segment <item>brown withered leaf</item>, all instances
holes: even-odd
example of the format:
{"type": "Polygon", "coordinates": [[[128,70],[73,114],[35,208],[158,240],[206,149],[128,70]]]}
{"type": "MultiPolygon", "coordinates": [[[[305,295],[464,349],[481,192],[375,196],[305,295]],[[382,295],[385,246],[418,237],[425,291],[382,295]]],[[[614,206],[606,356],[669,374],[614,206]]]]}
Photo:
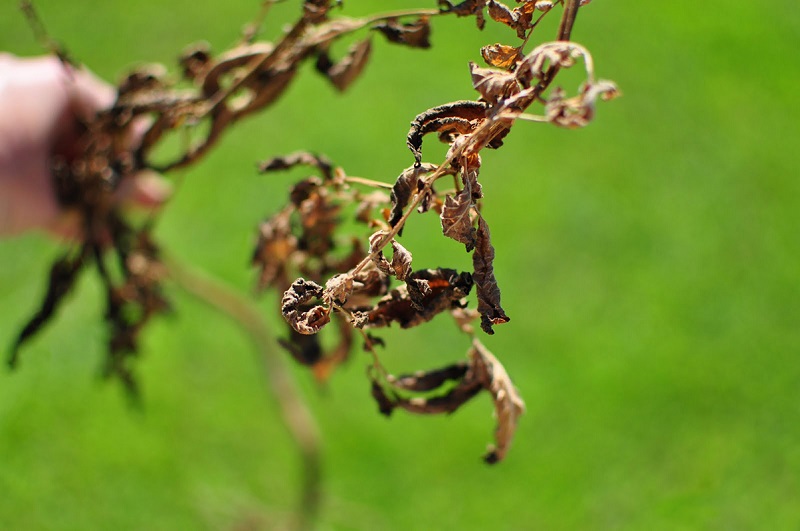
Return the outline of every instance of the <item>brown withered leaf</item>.
{"type": "Polygon", "coordinates": [[[422,163],[405,169],[396,180],[391,191],[391,197],[392,207],[388,222],[393,228],[403,216],[403,211],[410,201],[412,197],[418,190],[419,177],[436,170],[437,166],[427,163],[422,163]]]}
{"type": "Polygon", "coordinates": [[[378,404],[379,412],[386,416],[390,416],[396,404],[394,400],[388,396],[383,386],[375,378],[371,378],[371,393],[377,404],[378,404]]]}
{"type": "Polygon", "coordinates": [[[412,374],[400,375],[398,376],[388,375],[387,380],[392,386],[403,390],[417,392],[423,392],[432,391],[438,389],[448,381],[457,381],[463,379],[468,369],[468,364],[464,362],[460,362],[441,368],[425,371],[418,371],[412,374]]]}
{"type": "MultiPolygon", "coordinates": [[[[480,381],[470,377],[470,372],[456,385],[441,393],[433,396],[420,396],[406,397],[395,391],[399,390],[391,385],[383,385],[372,375],[372,394],[379,406],[379,411],[388,417],[396,407],[417,414],[448,414],[455,411],[475,396],[483,389],[480,381]]],[[[446,380],[441,383],[446,384],[446,380]]]]}
{"type": "Polygon", "coordinates": [[[345,57],[333,64],[326,50],[319,53],[316,65],[317,70],[326,76],[334,86],[340,91],[346,90],[359,75],[368,62],[371,50],[371,40],[365,40],[354,44],[350,47],[345,57]]]}
{"type": "Polygon", "coordinates": [[[481,328],[488,334],[494,334],[492,326],[510,321],[500,304],[500,290],[494,274],[493,265],[495,254],[494,248],[491,243],[489,228],[483,217],[479,215],[476,245],[473,255],[473,280],[475,284],[478,301],[478,310],[481,315],[481,328]]]}
{"type": "Polygon", "coordinates": [[[358,194],[355,198],[358,203],[355,212],[355,219],[362,223],[368,224],[372,219],[372,211],[376,208],[382,207],[390,203],[391,199],[387,194],[381,191],[374,191],[367,194],[358,194]]]}
{"type": "Polygon", "coordinates": [[[341,305],[345,303],[352,292],[354,288],[353,276],[346,274],[339,274],[332,277],[327,281],[322,297],[325,300],[330,304],[337,304],[341,305]]]}
{"type": "Polygon", "coordinates": [[[258,238],[252,259],[252,263],[260,269],[257,290],[263,290],[269,287],[289,284],[285,274],[290,257],[297,249],[297,239],[292,233],[290,219],[292,208],[286,208],[270,219],[260,224],[258,238]]]}
{"type": "MultiPolygon", "coordinates": [[[[335,347],[329,351],[324,352],[322,357],[313,365],[312,370],[315,377],[318,382],[323,382],[327,381],[335,369],[347,360],[352,349],[353,341],[353,330],[348,321],[339,313],[335,314],[337,327],[339,334],[339,341],[335,347]]],[[[318,337],[316,336],[304,336],[307,337],[318,337]]]]}
{"type": "Polygon", "coordinates": [[[594,117],[596,101],[598,97],[608,101],[620,95],[614,82],[604,81],[599,81],[593,84],[587,84],[578,96],[571,98],[565,98],[563,88],[554,90],[546,106],[546,114],[551,123],[566,128],[577,128],[586,126],[594,117]]]}
{"type": "Polygon", "coordinates": [[[388,291],[390,283],[388,275],[384,274],[376,268],[374,269],[366,268],[354,276],[353,296],[349,300],[349,306],[355,307],[365,305],[363,304],[357,304],[354,300],[356,296],[361,296],[367,298],[385,295],[388,291]]]}
{"type": "Polygon", "coordinates": [[[393,258],[392,256],[391,270],[393,275],[400,281],[405,281],[412,271],[411,267],[412,259],[411,253],[404,247],[395,240],[392,240],[393,258]]]}
{"type": "Polygon", "coordinates": [[[452,4],[449,0],[439,0],[440,13],[450,13],[454,14],[458,17],[462,17],[474,15],[476,18],[477,27],[482,30],[485,25],[485,20],[483,10],[487,0],[466,0],[456,5],[452,4]]]}
{"type": "Polygon", "coordinates": [[[478,341],[474,339],[472,348],[469,353],[471,370],[475,373],[476,378],[481,381],[484,388],[492,394],[495,407],[495,416],[497,420],[497,427],[495,431],[495,445],[489,447],[488,452],[484,458],[487,463],[492,464],[499,462],[505,457],[508,451],[517,427],[519,417],[524,413],[525,406],[523,401],[503,366],[492,353],[478,341]]]}
{"type": "Polygon", "coordinates": [[[505,99],[519,92],[520,88],[515,75],[504,71],[478,67],[474,62],[470,62],[469,65],[473,86],[481,95],[482,99],[491,104],[497,103],[500,100],[505,99]]]}
{"type": "Polygon", "coordinates": [[[471,215],[471,211],[473,204],[470,188],[465,187],[454,197],[450,195],[446,195],[443,209],[440,217],[441,221],[442,229],[444,235],[457,241],[464,244],[467,252],[471,251],[475,246],[476,240],[476,230],[473,226],[471,215]]]}
{"type": "Polygon", "coordinates": [[[289,332],[290,336],[289,339],[282,338],[278,339],[279,345],[285,349],[298,363],[308,366],[312,366],[319,362],[322,358],[323,352],[318,335],[313,335],[301,334],[290,327],[289,332]]]}
{"type": "Polygon", "coordinates": [[[569,68],[574,66],[576,57],[578,57],[582,54],[574,43],[557,41],[543,44],[539,46],[525,56],[518,66],[515,72],[518,79],[523,87],[530,87],[533,79],[542,79],[546,71],[551,67],[560,68],[569,68]]]}
{"type": "Polygon", "coordinates": [[[324,289],[316,283],[298,278],[284,294],[281,301],[281,313],[284,318],[295,331],[301,334],[308,335],[315,334],[330,321],[330,310],[320,305],[307,308],[307,303],[314,299],[318,299],[322,297],[324,289]]]}
{"type": "Polygon", "coordinates": [[[386,275],[391,275],[390,268],[390,264],[385,257],[381,248],[381,244],[389,233],[388,231],[381,230],[372,234],[369,238],[370,247],[369,252],[372,257],[372,261],[377,269],[386,275]]]}
{"type": "Polygon", "coordinates": [[[372,29],[379,31],[386,36],[390,42],[406,45],[415,48],[421,48],[426,49],[431,47],[429,39],[431,30],[428,17],[424,16],[412,22],[404,23],[399,22],[397,18],[392,18],[388,19],[384,22],[374,25],[372,29]]]}
{"type": "Polygon", "coordinates": [[[414,155],[417,163],[421,162],[422,154],[421,150],[424,135],[433,132],[439,133],[440,138],[449,142],[458,135],[470,133],[486,115],[487,103],[481,102],[462,100],[435,107],[417,115],[413,121],[407,136],[407,145],[414,155]]]}
{"type": "Polygon", "coordinates": [[[334,165],[326,156],[304,151],[299,151],[283,156],[275,157],[271,159],[264,161],[259,164],[259,171],[263,173],[289,169],[299,165],[312,166],[320,170],[325,180],[332,180],[334,165]]]}
{"type": "Polygon", "coordinates": [[[317,257],[323,257],[335,247],[333,235],[339,222],[339,214],[343,205],[331,201],[325,189],[318,189],[306,199],[301,202],[297,209],[301,217],[302,233],[299,239],[298,248],[306,251],[317,257]]]}
{"type": "Polygon", "coordinates": [[[381,243],[388,233],[388,231],[377,231],[369,237],[370,249],[370,254],[374,253],[373,262],[380,271],[387,275],[396,277],[399,281],[405,281],[408,276],[411,272],[412,255],[409,251],[395,240],[391,240],[393,254],[391,263],[385,258],[382,251],[379,247],[381,243]]]}
{"type": "Polygon", "coordinates": [[[504,69],[509,71],[517,62],[522,59],[521,48],[495,43],[497,44],[485,46],[481,48],[481,54],[485,62],[491,66],[504,69]]]}
{"type": "Polygon", "coordinates": [[[512,28],[516,28],[517,20],[518,15],[504,4],[495,0],[490,0],[487,4],[489,16],[494,20],[512,28]]]}
{"type": "Polygon", "coordinates": [[[414,271],[407,279],[407,284],[392,290],[373,307],[362,311],[363,315],[358,324],[366,328],[386,327],[395,322],[399,324],[401,328],[410,328],[431,320],[441,312],[460,305],[460,300],[470,293],[472,286],[472,277],[467,273],[460,273],[451,269],[430,269],[414,271]],[[418,309],[412,302],[407,285],[419,280],[426,281],[428,289],[418,301],[418,309]]]}
{"type": "Polygon", "coordinates": [[[473,340],[468,356],[468,363],[458,363],[442,368],[396,377],[388,374],[382,381],[376,371],[370,372],[372,395],[383,414],[389,416],[396,407],[418,414],[431,414],[452,413],[483,390],[492,395],[497,422],[494,445],[490,445],[484,459],[488,464],[494,464],[504,459],[508,452],[518,424],[518,419],[524,412],[524,403],[504,368],[494,355],[477,340],[473,340]],[[448,382],[456,382],[452,387],[448,382]],[[422,397],[414,393],[424,393],[422,397]]]}
{"type": "Polygon", "coordinates": [[[472,324],[473,321],[480,319],[480,314],[476,309],[465,307],[463,308],[453,308],[450,312],[458,327],[461,331],[467,334],[473,334],[474,330],[472,324]]]}

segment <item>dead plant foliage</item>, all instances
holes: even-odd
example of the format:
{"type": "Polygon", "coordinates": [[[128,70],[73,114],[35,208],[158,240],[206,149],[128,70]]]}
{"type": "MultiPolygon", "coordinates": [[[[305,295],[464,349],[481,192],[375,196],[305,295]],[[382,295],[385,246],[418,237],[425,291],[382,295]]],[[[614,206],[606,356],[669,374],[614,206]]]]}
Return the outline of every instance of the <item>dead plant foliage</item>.
{"type": "Polygon", "coordinates": [[[525,405],[499,360],[477,339],[472,323],[476,321],[487,335],[510,319],[501,305],[501,288],[493,266],[497,255],[481,205],[486,201],[481,183],[481,150],[499,148],[518,120],[541,121],[568,128],[583,127],[594,118],[596,102],[619,94],[614,83],[596,79],[589,50],[568,40],[580,6],[589,2],[521,0],[512,8],[496,0],[439,1],[439,9],[421,9],[356,19],[335,15],[337,3],[326,0],[306,0],[297,19],[273,42],[254,42],[252,30],[237,47],[215,54],[205,45],[188,46],[179,62],[190,89],[177,89],[161,67],[135,70],[120,83],[115,105],[83,120],[82,153],[72,160],[55,160],[53,173],[61,205],[81,211],[84,221],[84,240],[53,264],[42,306],[20,332],[9,360],[17,364],[21,346],[51,319],[82,271],[94,265],[105,286],[109,343],[106,372],[121,379],[133,394],[136,390],[131,364],[140,332],[151,317],[169,308],[160,283],[167,274],[149,224],[131,227],[113,200],[114,190],[144,168],[165,172],[197,163],[232,124],[273,104],[288,88],[304,62],[310,60],[337,90],[345,90],[363,73],[373,46],[367,35],[337,58],[336,44],[343,37],[360,31],[381,33],[390,42],[414,48],[430,48],[431,19],[440,14],[474,18],[481,29],[489,18],[514,30],[520,42],[489,44],[479,51],[487,66],[467,65],[477,99],[443,103],[414,116],[406,140],[413,159],[392,183],[353,176],[323,156],[305,151],[272,158],[259,165],[264,174],[306,165],[311,174],[290,187],[285,207],[261,222],[251,262],[258,270],[257,288],[282,293],[279,311],[288,325],[281,344],[295,360],[309,367],[323,381],[348,357],[358,336],[373,360],[369,374],[372,395],[384,415],[398,408],[422,414],[451,413],[483,391],[494,401],[497,424],[495,441],[484,459],[493,464],[506,456],[525,405]],[[384,327],[412,328],[433,321],[439,314],[450,314],[469,339],[467,358],[441,369],[394,376],[386,369],[375,347],[384,342],[372,334],[384,327]],[[472,256],[471,272],[414,263],[412,252],[399,242],[409,215],[433,211],[439,216],[443,235],[462,244],[472,256]],[[170,131],[204,125],[205,135],[173,160],[156,163],[151,155],[170,131]],[[541,19],[556,11],[559,4],[564,7],[557,37],[525,51],[541,19]],[[562,88],[551,88],[559,71],[583,63],[586,79],[577,94],[569,97],[562,88]],[[432,133],[449,146],[445,161],[424,161],[423,142],[432,133]],[[457,190],[438,193],[434,184],[444,176],[452,177],[457,190]],[[326,349],[318,337],[333,327],[339,340],[326,349]],[[139,144],[129,141],[142,123],[149,124],[139,144]]]}

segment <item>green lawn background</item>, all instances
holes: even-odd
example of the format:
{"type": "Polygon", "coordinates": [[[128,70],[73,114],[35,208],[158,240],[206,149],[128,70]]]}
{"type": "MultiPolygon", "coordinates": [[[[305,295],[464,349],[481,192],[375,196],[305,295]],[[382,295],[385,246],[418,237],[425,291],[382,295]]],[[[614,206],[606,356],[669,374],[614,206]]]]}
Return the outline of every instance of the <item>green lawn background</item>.
{"type": "MultiPolygon", "coordinates": [[[[595,2],[580,11],[573,38],[593,51],[598,76],[617,81],[625,97],[599,106],[596,121],[580,132],[519,122],[501,150],[485,154],[481,178],[497,256],[496,272],[511,321],[485,342],[504,362],[528,405],[507,461],[491,468],[479,462],[494,425],[490,400],[483,396],[451,417],[423,418],[399,413],[388,420],[378,415],[363,372],[369,359],[360,352],[321,390],[301,368],[293,371],[322,427],[325,499],[318,529],[797,529],[800,523],[800,190],[798,182],[799,60],[800,14],[791,2],[595,2]]],[[[269,529],[286,521],[298,492],[298,459],[265,393],[259,366],[237,328],[187,296],[174,292],[176,316],[158,320],[145,335],[139,373],[145,395],[143,412],[129,410],[118,386],[97,379],[104,344],[98,286],[91,276],[83,280],[52,326],[25,349],[19,371],[0,374],[0,529],[269,529]]],[[[182,184],[157,228],[160,240],[174,253],[247,292],[254,281],[248,262],[256,222],[280,206],[293,175],[258,176],[257,160],[303,148],[325,153],[351,173],[390,182],[413,161],[404,144],[409,121],[420,111],[453,100],[474,97],[467,66],[483,44],[515,42],[510,31],[491,22],[479,33],[471,19],[435,19],[432,50],[401,49],[375,38],[372,64],[347,94],[339,95],[308,67],[277,106],[237,127],[203,163],[177,176],[182,184]]],[[[36,1],[49,31],[100,75],[112,81],[140,61],[172,64],[184,45],[205,38],[218,51],[236,41],[240,26],[254,15],[258,2],[120,1],[36,1]]],[[[0,341],[8,343],[39,301],[48,264],[59,248],[42,236],[30,235],[0,242],[0,341]]],[[[410,332],[387,332],[386,364],[396,372],[443,365],[462,356],[468,344],[447,322],[435,322],[410,332]]],[[[403,238],[418,267],[470,266],[462,247],[442,237],[435,216],[415,217],[403,238]]],[[[41,52],[13,1],[0,5],[0,49],[28,56],[41,52]]],[[[345,14],[423,6],[424,2],[366,2],[346,1],[345,14]]],[[[295,2],[277,5],[265,28],[271,36],[298,11],[295,2]]],[[[445,150],[429,141],[425,151],[435,163],[445,150]]],[[[267,316],[276,312],[274,296],[259,302],[267,316]]],[[[554,35],[555,16],[538,37],[554,35]]]]}

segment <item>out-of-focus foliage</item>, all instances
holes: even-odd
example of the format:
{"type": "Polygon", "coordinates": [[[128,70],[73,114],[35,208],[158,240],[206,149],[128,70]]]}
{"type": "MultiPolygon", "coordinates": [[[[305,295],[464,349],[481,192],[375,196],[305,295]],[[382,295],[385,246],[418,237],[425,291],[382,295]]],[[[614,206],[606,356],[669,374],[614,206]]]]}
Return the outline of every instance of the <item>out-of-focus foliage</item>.
{"type": "MultiPolygon", "coordinates": [[[[791,46],[800,30],[800,16],[787,1],[757,11],[744,2],[712,2],[703,13],[668,3],[616,3],[599,0],[582,10],[572,39],[592,50],[597,69],[612,76],[626,94],[582,131],[519,123],[501,152],[484,156],[482,171],[494,247],[506,250],[494,261],[494,273],[504,287],[503,308],[515,318],[484,343],[502,356],[526,402],[513,449],[499,469],[486,469],[475,456],[475,441],[483,441],[492,404],[488,397],[450,418],[378,417],[362,372],[369,358],[358,354],[319,392],[304,372],[298,374],[323,428],[326,499],[319,526],[324,529],[539,528],[788,528],[799,520],[800,470],[798,394],[800,379],[800,253],[796,234],[800,213],[794,91],[799,79],[791,46]]],[[[143,412],[130,412],[116,388],[86,379],[103,357],[98,296],[72,300],[51,327],[28,345],[24,371],[0,375],[0,527],[12,529],[212,528],[284,522],[297,481],[293,451],[264,399],[261,375],[238,331],[186,297],[175,296],[176,317],[160,321],[141,339],[143,412]]],[[[469,20],[434,19],[430,49],[408,50],[374,42],[373,63],[343,96],[314,76],[304,76],[271,111],[238,126],[206,161],[189,171],[155,233],[177,253],[246,291],[255,278],[245,267],[262,213],[278,210],[286,185],[256,176],[256,161],[302,148],[326,153],[356,175],[390,182],[409,161],[403,138],[415,114],[443,102],[473,97],[468,62],[481,63],[480,47],[510,40],[515,31],[489,23],[481,34],[469,20]],[[281,123],[281,135],[269,133],[273,123],[281,123]]],[[[59,2],[37,1],[49,31],[99,74],[113,80],[137,60],[174,64],[173,52],[200,38],[224,48],[237,40],[239,23],[251,19],[258,2],[199,5],[192,2],[59,2]]],[[[0,338],[12,338],[43,293],[40,281],[59,250],[41,237],[0,241],[0,338]]],[[[386,339],[407,344],[402,357],[387,355],[383,362],[396,374],[422,367],[438,367],[469,347],[458,334],[422,327],[386,339]]],[[[413,238],[435,231],[430,227],[402,236],[418,267],[472,266],[462,244],[440,238],[413,238]]],[[[0,8],[0,49],[20,54],[40,52],[21,16],[9,1],[0,8]]],[[[356,16],[386,8],[379,2],[349,2],[346,10],[356,16]]],[[[96,295],[100,283],[86,277],[75,288],[96,295]]],[[[285,20],[295,6],[274,5],[274,20],[285,20]]],[[[265,297],[265,313],[279,302],[265,297]]],[[[439,223],[422,216],[410,223],[439,223]]]]}

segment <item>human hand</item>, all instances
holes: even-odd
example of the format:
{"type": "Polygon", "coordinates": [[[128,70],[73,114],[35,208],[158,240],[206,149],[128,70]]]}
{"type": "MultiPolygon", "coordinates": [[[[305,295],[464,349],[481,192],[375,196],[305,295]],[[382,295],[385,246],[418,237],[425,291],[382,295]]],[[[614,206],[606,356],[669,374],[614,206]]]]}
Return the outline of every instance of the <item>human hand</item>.
{"type": "MultiPolygon", "coordinates": [[[[60,237],[75,238],[80,234],[80,221],[78,213],[65,210],[58,204],[51,174],[52,157],[59,156],[68,161],[77,156],[81,120],[92,116],[95,111],[112,106],[115,98],[115,89],[84,69],[73,69],[70,73],[56,57],[18,58],[9,54],[0,53],[0,235],[12,235],[39,228],[60,237]]],[[[118,194],[118,201],[153,208],[163,203],[170,195],[169,184],[153,172],[142,172],[122,186],[118,194]]]]}

